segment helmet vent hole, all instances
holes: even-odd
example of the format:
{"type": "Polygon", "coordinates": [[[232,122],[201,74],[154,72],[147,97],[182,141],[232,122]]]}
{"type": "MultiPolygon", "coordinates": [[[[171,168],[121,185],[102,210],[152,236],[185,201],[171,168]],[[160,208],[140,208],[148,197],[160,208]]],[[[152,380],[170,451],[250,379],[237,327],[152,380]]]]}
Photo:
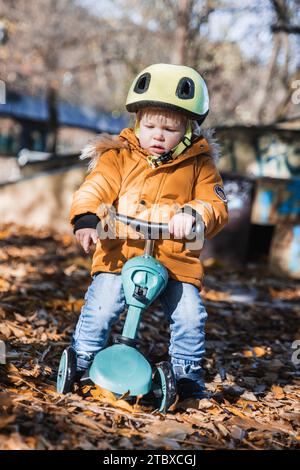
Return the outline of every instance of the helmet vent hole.
{"type": "Polygon", "coordinates": [[[179,82],[177,87],[176,94],[177,97],[183,99],[191,99],[194,97],[195,91],[195,86],[193,80],[187,77],[183,77],[179,82]]]}
{"type": "Polygon", "coordinates": [[[145,73],[140,76],[137,81],[134,88],[134,92],[141,94],[147,91],[149,87],[151,77],[150,73],[145,73]]]}

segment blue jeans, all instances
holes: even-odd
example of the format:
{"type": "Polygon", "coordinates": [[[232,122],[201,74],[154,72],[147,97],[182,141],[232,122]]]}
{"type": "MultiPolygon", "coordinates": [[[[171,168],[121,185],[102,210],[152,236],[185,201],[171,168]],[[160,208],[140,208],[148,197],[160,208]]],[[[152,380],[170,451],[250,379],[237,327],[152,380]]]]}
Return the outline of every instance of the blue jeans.
{"type": "MultiPolygon", "coordinates": [[[[207,314],[197,287],[189,283],[180,282],[173,279],[169,279],[167,286],[159,298],[161,304],[170,324],[170,338],[169,353],[174,373],[177,380],[184,378],[196,379],[201,382],[201,361],[205,352],[204,343],[205,335],[204,331],[207,314]]],[[[92,281],[85,295],[85,301],[72,340],[72,345],[77,353],[77,369],[85,369],[89,367],[95,354],[106,346],[110,330],[113,324],[118,320],[126,305],[121,275],[103,272],[93,276],[92,281]]]]}

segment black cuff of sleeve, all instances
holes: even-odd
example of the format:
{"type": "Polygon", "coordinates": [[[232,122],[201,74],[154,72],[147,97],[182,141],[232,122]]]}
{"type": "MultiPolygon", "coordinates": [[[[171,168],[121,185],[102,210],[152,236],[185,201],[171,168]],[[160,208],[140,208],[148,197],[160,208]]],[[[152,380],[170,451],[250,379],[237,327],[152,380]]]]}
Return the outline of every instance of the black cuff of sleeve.
{"type": "Polygon", "coordinates": [[[86,214],[82,214],[75,216],[72,222],[74,224],[74,228],[73,233],[80,229],[87,228],[91,228],[96,229],[98,223],[99,223],[100,219],[96,214],[90,213],[84,213],[86,214]]]}

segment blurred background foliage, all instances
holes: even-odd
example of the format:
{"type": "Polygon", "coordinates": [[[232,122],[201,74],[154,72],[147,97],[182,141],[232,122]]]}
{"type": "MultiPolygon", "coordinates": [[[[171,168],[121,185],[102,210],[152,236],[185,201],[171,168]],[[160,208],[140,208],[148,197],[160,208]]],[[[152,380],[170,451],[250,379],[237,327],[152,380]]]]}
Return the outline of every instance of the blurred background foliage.
{"type": "Polygon", "coordinates": [[[299,66],[299,19],[300,15],[299,0],[185,0],[100,0],[0,0],[0,79],[4,81],[8,89],[32,95],[44,95],[53,100],[59,98],[80,106],[95,107],[117,115],[124,112],[124,102],[129,85],[136,73],[149,64],[160,62],[184,64],[194,67],[203,75],[208,84],[211,97],[211,112],[208,121],[209,125],[258,124],[266,124],[296,116],[299,111],[291,98],[300,77],[299,66]]]}

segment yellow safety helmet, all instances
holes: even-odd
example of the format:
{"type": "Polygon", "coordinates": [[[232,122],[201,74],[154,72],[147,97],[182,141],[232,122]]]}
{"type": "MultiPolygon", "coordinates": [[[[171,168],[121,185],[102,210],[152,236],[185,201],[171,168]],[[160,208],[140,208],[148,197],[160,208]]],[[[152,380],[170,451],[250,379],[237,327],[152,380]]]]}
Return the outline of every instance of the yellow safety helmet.
{"type": "Polygon", "coordinates": [[[190,67],[180,65],[164,64],[153,64],[145,69],[136,76],[129,90],[126,102],[126,109],[130,112],[135,112],[145,107],[156,107],[173,109],[181,112],[191,119],[196,121],[200,124],[204,121],[209,111],[209,97],[207,87],[204,80],[198,72],[190,67]]]}

